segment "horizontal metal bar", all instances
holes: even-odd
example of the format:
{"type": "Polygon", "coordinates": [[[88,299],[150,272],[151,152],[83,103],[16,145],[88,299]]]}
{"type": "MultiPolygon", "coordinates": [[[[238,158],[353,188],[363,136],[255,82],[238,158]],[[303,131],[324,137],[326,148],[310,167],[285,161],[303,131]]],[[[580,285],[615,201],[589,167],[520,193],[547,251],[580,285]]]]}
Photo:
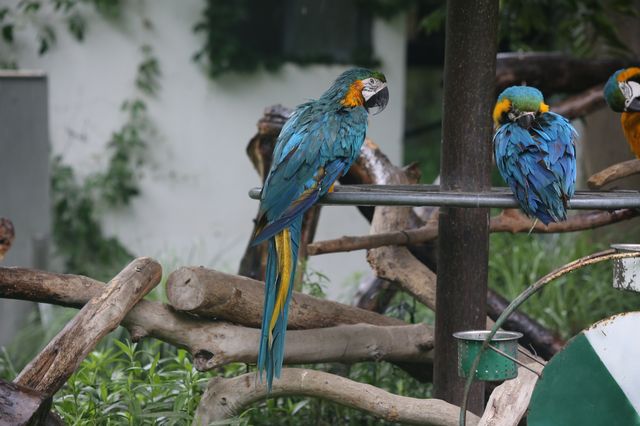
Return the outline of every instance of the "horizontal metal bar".
{"type": "MultiPolygon", "coordinates": [[[[335,191],[324,196],[319,202],[326,205],[348,205],[371,206],[383,205],[406,206],[440,206],[482,208],[490,207],[505,208],[519,207],[509,188],[495,188],[490,191],[477,193],[449,191],[441,191],[439,186],[435,185],[341,185],[335,187],[335,191]]],[[[640,208],[640,192],[633,190],[617,190],[615,191],[576,191],[574,196],[569,202],[569,209],[596,210],[611,210],[625,208],[640,208]]],[[[252,188],[249,193],[250,197],[254,199],[260,199],[260,188],[252,188]]]]}

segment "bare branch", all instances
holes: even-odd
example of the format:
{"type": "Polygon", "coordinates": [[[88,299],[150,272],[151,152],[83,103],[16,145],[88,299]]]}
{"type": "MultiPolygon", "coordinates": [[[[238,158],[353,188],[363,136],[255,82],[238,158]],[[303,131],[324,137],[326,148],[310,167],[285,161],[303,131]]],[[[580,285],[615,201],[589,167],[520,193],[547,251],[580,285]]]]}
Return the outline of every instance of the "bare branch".
{"type": "Polygon", "coordinates": [[[598,85],[590,88],[576,95],[570,97],[557,104],[552,106],[552,111],[563,116],[568,119],[571,120],[582,117],[588,114],[606,106],[603,93],[603,84],[598,85]]]}
{"type": "MultiPolygon", "coordinates": [[[[506,209],[498,215],[491,218],[490,232],[505,232],[518,233],[531,231],[535,233],[559,233],[574,232],[601,227],[637,217],[640,213],[634,209],[622,209],[610,211],[595,211],[571,215],[566,221],[545,225],[538,221],[532,230],[533,221],[525,216],[515,209],[506,209]]],[[[336,239],[316,242],[308,246],[309,255],[315,255],[380,247],[388,245],[398,245],[402,246],[432,241],[438,238],[437,222],[430,222],[419,228],[410,229],[360,236],[346,236],[336,239]]],[[[640,160],[632,160],[630,162],[636,162],[640,173],[640,160]]]]}
{"type": "MultiPolygon", "coordinates": [[[[397,422],[411,424],[453,426],[458,425],[459,408],[444,401],[435,399],[419,399],[395,395],[370,385],[360,383],[329,373],[311,370],[287,368],[282,370],[281,377],[273,383],[273,388],[268,395],[265,383],[261,382],[253,372],[229,379],[215,377],[210,381],[198,407],[194,426],[207,425],[213,422],[228,419],[237,415],[248,406],[269,396],[274,397],[293,395],[298,395],[323,398],[345,406],[365,411],[389,422],[397,422]]],[[[468,425],[476,425],[479,419],[473,413],[467,413],[468,425]]]]}
{"type": "Polygon", "coordinates": [[[23,369],[14,382],[51,396],[59,390],[101,338],[117,327],[122,319],[131,308],[159,283],[162,275],[162,267],[151,258],[139,258],[133,261],[105,286],[101,294],[92,298],[52,341],[23,369]]]}
{"type": "Polygon", "coordinates": [[[590,189],[597,190],[612,182],[640,173],[640,159],[634,159],[615,164],[593,175],[588,179],[587,183],[590,189]]]}

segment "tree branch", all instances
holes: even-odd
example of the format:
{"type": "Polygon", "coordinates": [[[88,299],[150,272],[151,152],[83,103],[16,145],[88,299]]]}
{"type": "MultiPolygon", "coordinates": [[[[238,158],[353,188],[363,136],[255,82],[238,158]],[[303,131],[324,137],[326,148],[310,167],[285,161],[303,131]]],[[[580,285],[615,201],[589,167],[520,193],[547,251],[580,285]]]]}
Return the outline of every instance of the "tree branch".
{"type": "MultiPolygon", "coordinates": [[[[601,227],[637,217],[640,213],[634,209],[622,209],[610,211],[594,211],[569,216],[567,221],[550,224],[546,226],[539,221],[532,229],[533,221],[514,209],[507,209],[498,215],[491,218],[490,228],[491,232],[503,232],[518,233],[531,231],[535,233],[559,233],[574,232],[601,227]]],[[[397,245],[401,246],[432,241],[438,238],[437,222],[430,222],[422,226],[423,227],[361,236],[344,236],[338,239],[319,241],[309,245],[308,250],[309,255],[316,255],[346,251],[375,248],[390,245],[397,245]]],[[[640,160],[632,160],[626,163],[637,162],[638,172],[640,174],[640,160]]]]}
{"type": "MultiPolygon", "coordinates": [[[[425,324],[409,325],[389,317],[396,326],[388,327],[359,324],[301,331],[292,330],[287,335],[285,363],[344,362],[348,363],[366,360],[384,360],[399,363],[430,363],[433,329],[425,324]]],[[[255,363],[258,350],[259,330],[226,323],[200,319],[174,311],[171,307],[157,302],[142,300],[133,307],[122,321],[122,325],[129,330],[134,341],[147,337],[153,337],[186,349],[192,354],[196,368],[200,370],[213,369],[232,362],[255,363]]],[[[0,297],[35,301],[79,308],[92,298],[100,295],[105,287],[103,283],[81,276],[57,274],[21,268],[0,268],[0,297]]]]}
{"type": "Polygon", "coordinates": [[[122,319],[131,308],[159,283],[162,275],[161,266],[151,258],[139,258],[133,261],[105,286],[100,296],[94,296],[51,342],[25,367],[15,380],[17,384],[31,388],[46,395],[52,395],[60,389],[86,356],[90,352],[103,336],[117,327],[122,319]]]}
{"type": "Polygon", "coordinates": [[[568,98],[557,104],[552,106],[552,111],[563,116],[568,119],[571,120],[582,117],[603,107],[606,106],[603,93],[604,84],[600,84],[568,98]]]}
{"type": "Polygon", "coordinates": [[[587,184],[590,189],[598,190],[610,183],[636,174],[640,174],[640,159],[634,159],[615,164],[593,175],[588,179],[587,184]]]}
{"type": "MultiPolygon", "coordinates": [[[[329,373],[311,370],[287,368],[282,370],[281,377],[274,382],[270,395],[267,391],[265,383],[258,380],[253,372],[229,379],[218,377],[212,378],[207,387],[196,412],[195,426],[205,425],[230,418],[239,414],[248,406],[269,396],[274,397],[293,395],[298,395],[323,398],[345,406],[369,412],[375,416],[389,422],[397,422],[411,424],[453,426],[458,425],[459,408],[444,401],[435,399],[419,399],[395,395],[370,385],[360,383],[329,373]]],[[[467,413],[468,424],[475,425],[479,419],[471,413],[467,413]]]]}

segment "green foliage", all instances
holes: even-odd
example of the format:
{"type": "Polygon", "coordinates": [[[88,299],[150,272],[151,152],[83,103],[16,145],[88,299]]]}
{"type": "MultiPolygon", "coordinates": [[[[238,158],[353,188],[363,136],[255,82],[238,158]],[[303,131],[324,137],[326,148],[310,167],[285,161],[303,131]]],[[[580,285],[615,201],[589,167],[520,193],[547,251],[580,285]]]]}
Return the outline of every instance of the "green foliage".
{"type": "MultiPolygon", "coordinates": [[[[229,72],[254,72],[260,69],[275,71],[288,62],[304,65],[317,64],[351,63],[363,66],[374,66],[379,64],[370,48],[360,48],[355,50],[347,60],[336,58],[329,54],[317,52],[309,49],[303,53],[288,53],[282,48],[283,42],[282,32],[286,27],[284,18],[288,12],[286,7],[296,7],[280,0],[265,0],[258,2],[247,0],[240,0],[231,2],[224,0],[207,0],[200,21],[194,25],[194,32],[203,35],[204,40],[203,45],[194,55],[194,60],[204,66],[212,79],[229,72]]],[[[395,4],[408,4],[412,1],[394,0],[376,0],[375,2],[363,1],[356,1],[359,13],[365,14],[378,13],[387,17],[393,15],[393,10],[397,11],[395,4]]]]}
{"type": "MultiPolygon", "coordinates": [[[[609,261],[575,271],[550,284],[538,294],[532,297],[522,305],[521,309],[544,325],[557,332],[564,338],[571,337],[584,328],[601,319],[620,312],[636,310],[640,309],[640,295],[635,293],[622,292],[612,288],[612,266],[609,261]]],[[[489,280],[490,286],[510,300],[514,298],[528,286],[551,271],[582,256],[608,248],[609,242],[597,239],[591,231],[578,234],[534,235],[514,235],[502,233],[491,235],[489,280]]]]}
{"type": "Polygon", "coordinates": [[[514,51],[521,50],[564,50],[580,56],[592,54],[600,43],[611,53],[618,54],[628,52],[628,47],[619,35],[611,17],[617,13],[628,16],[638,16],[638,10],[633,0],[620,0],[605,2],[597,0],[542,0],[530,1],[502,0],[500,12],[500,37],[504,44],[504,50],[514,51]]]}
{"type": "Polygon", "coordinates": [[[155,132],[153,124],[148,116],[145,102],[139,98],[131,101],[125,101],[122,106],[122,111],[128,114],[128,119],[120,130],[113,133],[112,137],[107,146],[107,152],[110,156],[108,167],[104,172],[98,173],[88,179],[88,185],[96,194],[98,200],[111,207],[119,207],[127,205],[133,197],[139,195],[139,168],[144,165],[144,160],[148,145],[147,141],[153,136],[155,132]]]}
{"type": "Polygon", "coordinates": [[[113,345],[101,350],[93,351],[82,363],[79,369],[68,381],[65,386],[55,397],[54,408],[67,424],[103,424],[154,425],[187,424],[191,422],[205,383],[212,374],[198,373],[184,350],[174,348],[157,340],[147,341],[142,344],[112,340],[113,345]]]}
{"type": "Polygon", "coordinates": [[[139,64],[136,79],[136,87],[148,96],[155,96],[159,92],[160,86],[160,82],[159,82],[161,75],[160,65],[158,59],[153,54],[152,48],[148,45],[144,45],[141,49],[143,56],[143,61],[139,64]]]}
{"type": "MultiPolygon", "coordinates": [[[[44,0],[40,1],[32,0],[17,1],[14,7],[7,6],[0,8],[0,31],[3,42],[13,46],[16,31],[23,31],[30,28],[35,29],[38,46],[38,53],[42,55],[48,52],[55,44],[57,36],[54,27],[46,21],[51,22],[51,18],[46,15],[51,12],[59,19],[65,22],[70,34],[79,41],[83,41],[87,28],[82,5],[92,6],[105,16],[115,17],[119,14],[120,6],[120,0],[44,0]]],[[[2,62],[8,62],[6,58],[2,62]]]]}

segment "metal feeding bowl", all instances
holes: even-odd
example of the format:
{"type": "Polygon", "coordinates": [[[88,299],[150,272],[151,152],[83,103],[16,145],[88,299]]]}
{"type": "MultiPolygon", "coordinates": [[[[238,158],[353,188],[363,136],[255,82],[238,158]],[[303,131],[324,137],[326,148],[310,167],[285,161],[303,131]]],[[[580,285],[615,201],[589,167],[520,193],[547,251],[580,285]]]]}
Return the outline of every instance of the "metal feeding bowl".
{"type": "MultiPolygon", "coordinates": [[[[613,287],[617,289],[640,292],[640,257],[630,257],[629,258],[615,259],[613,261],[613,287]]],[[[640,256],[640,244],[612,244],[611,247],[620,253],[639,252],[639,256],[640,256]]]]}
{"type": "MultiPolygon", "coordinates": [[[[482,353],[474,378],[483,381],[501,381],[517,377],[518,372],[516,362],[518,339],[524,335],[518,332],[498,331],[490,341],[489,349],[482,353]]],[[[454,333],[453,337],[457,339],[458,347],[458,373],[460,377],[467,377],[477,354],[481,349],[484,341],[491,331],[485,330],[473,330],[454,333]]]]}

